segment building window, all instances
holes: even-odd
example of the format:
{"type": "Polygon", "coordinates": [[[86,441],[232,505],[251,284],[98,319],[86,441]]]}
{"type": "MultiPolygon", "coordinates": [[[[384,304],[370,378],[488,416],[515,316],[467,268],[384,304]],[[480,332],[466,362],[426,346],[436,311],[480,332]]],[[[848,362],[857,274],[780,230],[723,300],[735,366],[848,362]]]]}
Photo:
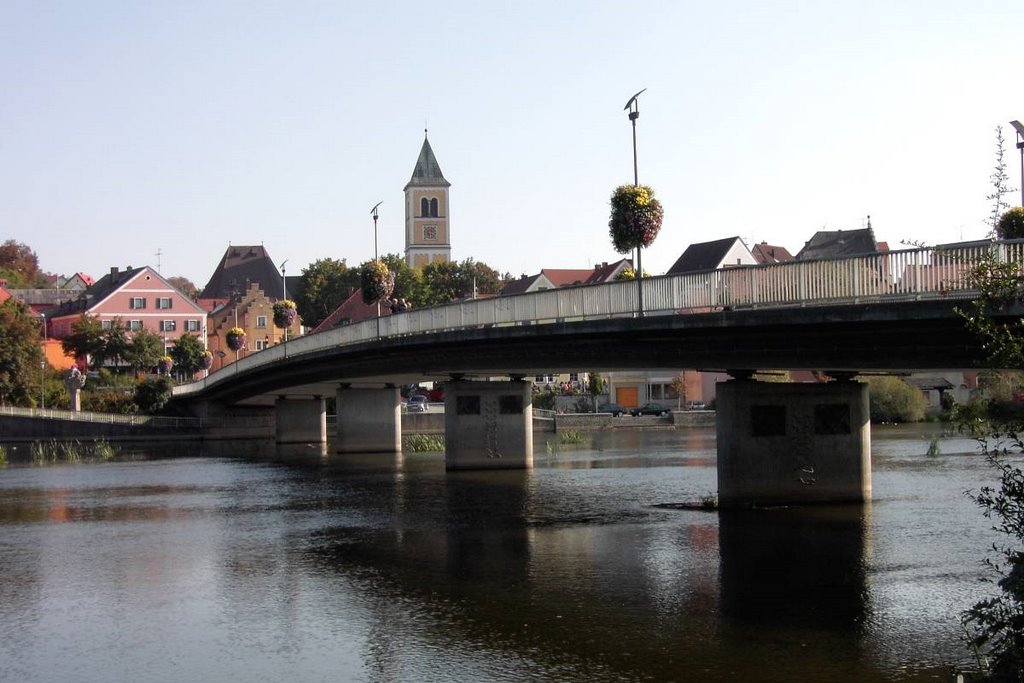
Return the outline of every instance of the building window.
{"type": "Polygon", "coordinates": [[[438,202],[437,198],[430,198],[430,217],[438,217],[438,202]]]}
{"type": "Polygon", "coordinates": [[[135,310],[142,309],[146,309],[146,299],[143,297],[132,297],[129,302],[129,308],[135,310]]]}
{"type": "Polygon", "coordinates": [[[579,381],[579,374],[577,373],[570,373],[569,376],[569,381],[574,382],[574,383],[579,381]]]}
{"type": "Polygon", "coordinates": [[[429,203],[427,198],[421,198],[421,217],[429,217],[429,203]]]}
{"type": "Polygon", "coordinates": [[[172,308],[172,299],[169,297],[158,297],[156,300],[156,308],[159,309],[168,309],[168,310],[172,308]]]}
{"type": "Polygon", "coordinates": [[[128,320],[128,329],[131,331],[139,331],[143,329],[142,320],[128,320]]]}
{"type": "Polygon", "coordinates": [[[186,320],[186,331],[191,332],[196,332],[200,330],[200,320],[186,320]]]}
{"type": "Polygon", "coordinates": [[[110,320],[102,320],[101,323],[101,328],[104,330],[108,330],[112,329],[112,321],[110,320]]]}
{"type": "Polygon", "coordinates": [[[263,315],[261,316],[257,316],[256,321],[256,328],[263,329],[267,327],[267,316],[263,315]]]}
{"type": "Polygon", "coordinates": [[[167,332],[176,331],[176,321],[172,320],[162,320],[159,327],[160,331],[167,332]]]}
{"type": "Polygon", "coordinates": [[[260,351],[265,349],[269,346],[266,340],[255,340],[255,350],[260,351]]]}

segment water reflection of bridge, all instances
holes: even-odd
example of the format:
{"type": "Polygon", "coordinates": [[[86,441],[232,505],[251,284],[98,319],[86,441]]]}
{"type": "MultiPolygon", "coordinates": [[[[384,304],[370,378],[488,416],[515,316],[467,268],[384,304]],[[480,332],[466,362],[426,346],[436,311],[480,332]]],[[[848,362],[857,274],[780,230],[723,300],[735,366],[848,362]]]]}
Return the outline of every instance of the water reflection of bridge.
{"type": "MultiPolygon", "coordinates": [[[[827,260],[785,263],[643,279],[645,311],[637,311],[637,283],[629,281],[462,302],[408,312],[299,338],[247,357],[202,380],[175,389],[175,398],[201,406],[206,413],[236,404],[275,405],[278,442],[326,441],[324,396],[336,396],[339,449],[354,451],[400,451],[400,404],[397,383],[447,379],[446,456],[450,469],[532,466],[529,376],[551,372],[645,369],[718,369],[742,379],[755,369],[812,369],[843,378],[859,371],[972,367],[981,359],[981,348],[965,329],[957,308],[973,296],[970,269],[988,255],[1016,263],[1024,262],[1024,242],[972,243],[827,260]],[[505,382],[471,382],[470,378],[511,377],[505,382]]],[[[868,441],[866,390],[824,384],[780,394],[777,385],[769,399],[757,382],[748,382],[720,395],[719,429],[727,429],[718,447],[746,453],[756,443],[785,455],[784,474],[760,468],[758,480],[769,481],[778,476],[813,483],[816,491],[830,490],[827,499],[858,499],[870,494],[870,463],[863,462],[838,494],[830,489],[830,466],[806,458],[821,448],[838,453],[848,448],[864,461],[868,441]]],[[[737,467],[745,471],[753,464],[742,456],[737,467]]]]}

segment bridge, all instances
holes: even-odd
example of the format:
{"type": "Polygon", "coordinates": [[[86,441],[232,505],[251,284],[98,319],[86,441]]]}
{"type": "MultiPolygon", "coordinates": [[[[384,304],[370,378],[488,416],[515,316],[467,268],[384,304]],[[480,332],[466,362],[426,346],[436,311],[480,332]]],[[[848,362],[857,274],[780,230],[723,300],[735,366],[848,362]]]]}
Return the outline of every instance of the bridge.
{"type": "MultiPolygon", "coordinates": [[[[553,372],[646,369],[724,370],[741,380],[757,369],[812,369],[843,377],[866,371],[977,367],[984,356],[956,310],[977,295],[969,276],[972,265],[992,254],[1002,261],[1024,264],[1024,241],[985,241],[826,260],[740,267],[642,279],[644,311],[637,310],[637,282],[627,281],[460,302],[374,319],[299,338],[250,355],[201,380],[174,388],[174,399],[206,406],[275,404],[279,420],[278,441],[326,440],[322,398],[334,394],[338,400],[338,438],[340,450],[400,450],[400,400],[395,385],[426,380],[446,380],[447,460],[449,467],[531,466],[532,448],[528,419],[531,391],[525,377],[553,372]],[[461,416],[487,416],[488,424],[472,430],[461,416]],[[506,376],[511,381],[468,381],[506,376]]],[[[719,396],[719,455],[736,440],[730,430],[761,438],[792,432],[790,416],[763,407],[807,404],[819,431],[862,433],[859,450],[868,438],[866,388],[858,384],[785,385],[787,389],[729,382],[719,396]]],[[[746,441],[735,448],[751,450],[746,441]]]]}

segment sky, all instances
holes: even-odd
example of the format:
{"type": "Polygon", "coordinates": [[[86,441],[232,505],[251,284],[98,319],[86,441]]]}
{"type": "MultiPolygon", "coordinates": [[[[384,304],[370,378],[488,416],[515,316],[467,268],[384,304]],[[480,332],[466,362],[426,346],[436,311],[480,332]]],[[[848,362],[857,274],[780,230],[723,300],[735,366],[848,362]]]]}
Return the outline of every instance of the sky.
{"type": "Polygon", "coordinates": [[[645,271],[663,274],[690,243],[735,236],[797,250],[817,231],[863,228],[869,215],[876,237],[899,249],[902,242],[934,244],[981,238],[988,233],[997,126],[1003,126],[1009,186],[1021,186],[1020,160],[1009,120],[1024,119],[1024,87],[1020,78],[1024,2],[1010,1],[711,2],[686,0],[461,2],[227,1],[0,0],[0,242],[11,238],[32,248],[46,272],[100,276],[113,267],[149,265],[204,286],[229,245],[261,244],[293,276],[319,258],[345,259],[352,267],[374,256],[373,206],[380,202],[377,238],[380,254],[404,251],[404,186],[411,176],[425,130],[450,188],[452,258],[477,260],[516,277],[549,268],[585,268],[619,259],[608,235],[609,197],[616,186],[633,182],[632,132],[624,105],[641,88],[636,132],[639,181],[652,187],[665,208],[662,231],[642,256],[645,271]]]}

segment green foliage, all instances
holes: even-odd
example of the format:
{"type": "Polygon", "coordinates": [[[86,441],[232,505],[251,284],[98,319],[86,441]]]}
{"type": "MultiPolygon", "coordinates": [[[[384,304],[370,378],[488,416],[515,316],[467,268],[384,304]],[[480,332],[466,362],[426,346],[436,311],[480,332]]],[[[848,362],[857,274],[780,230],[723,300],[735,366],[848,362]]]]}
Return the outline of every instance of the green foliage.
{"type": "Polygon", "coordinates": [[[0,245],[0,278],[8,280],[8,288],[16,289],[23,288],[35,288],[45,286],[45,276],[39,269],[38,258],[31,248],[12,239],[8,239],[0,245]]]}
{"type": "Polygon", "coordinates": [[[183,334],[174,341],[170,353],[175,369],[190,379],[195,373],[204,368],[206,349],[198,336],[190,334],[183,334]]]}
{"type": "Polygon", "coordinates": [[[78,440],[66,441],[60,441],[54,440],[32,443],[30,449],[31,462],[36,465],[47,465],[61,463],[102,462],[110,460],[117,455],[117,449],[104,440],[100,439],[90,442],[83,442],[78,440]]]}
{"type": "Polygon", "coordinates": [[[119,414],[138,414],[139,409],[135,402],[134,393],[129,391],[106,389],[98,391],[84,391],[81,395],[81,406],[83,411],[119,414]]]}
{"type": "Polygon", "coordinates": [[[579,444],[584,441],[583,434],[578,430],[565,430],[558,433],[560,444],[579,444]]]}
{"type": "Polygon", "coordinates": [[[866,378],[869,388],[871,420],[877,423],[891,423],[918,422],[923,420],[927,402],[922,392],[909,385],[897,377],[885,376],[866,378]]]}
{"type": "Polygon", "coordinates": [[[100,321],[97,317],[84,314],[72,324],[72,333],[61,340],[61,345],[64,352],[78,358],[85,356],[90,357],[92,366],[97,368],[103,365],[104,350],[106,341],[105,332],[100,321]]]}
{"type": "Polygon", "coordinates": [[[1014,190],[1008,186],[1009,178],[1007,174],[1006,165],[1004,158],[1005,150],[1005,142],[1001,126],[997,126],[995,130],[996,134],[996,163],[990,178],[994,191],[985,198],[993,203],[993,207],[987,222],[990,226],[993,233],[997,232],[1003,210],[1009,206],[1003,197],[1014,190]]]}
{"type": "Polygon", "coordinates": [[[40,364],[43,359],[40,343],[42,333],[40,320],[33,316],[27,306],[13,297],[0,304],[0,404],[9,404],[25,406],[33,405],[33,396],[38,396],[41,368],[40,364]]]}
{"type": "Polygon", "coordinates": [[[163,409],[170,400],[173,383],[168,376],[160,376],[146,379],[137,386],[135,393],[134,401],[140,412],[147,414],[154,414],[163,409]]]}
{"type": "Polygon", "coordinates": [[[533,394],[532,401],[533,407],[537,409],[548,410],[555,410],[556,397],[556,393],[552,391],[540,391],[533,394]]]}
{"type": "Polygon", "coordinates": [[[391,296],[397,299],[405,299],[417,306],[423,305],[423,287],[422,280],[418,271],[409,266],[403,257],[397,254],[387,254],[380,258],[394,276],[394,286],[391,296]]]}
{"type": "Polygon", "coordinates": [[[97,368],[109,360],[116,364],[120,363],[128,352],[132,342],[125,327],[120,318],[116,318],[111,323],[109,328],[103,331],[103,347],[96,357],[95,362],[97,368]]]}
{"type": "Polygon", "coordinates": [[[421,272],[423,299],[416,304],[423,306],[443,304],[472,297],[476,294],[496,294],[503,285],[500,275],[491,267],[470,258],[458,263],[447,261],[434,262],[424,266],[421,272]]]}
{"type": "MultiPolygon", "coordinates": [[[[1010,460],[1018,460],[1024,449],[1020,434],[1024,431],[1024,406],[1004,397],[1018,386],[1019,373],[985,373],[986,393],[1001,398],[989,399],[984,405],[984,417],[977,404],[957,413],[959,427],[979,436],[987,461],[998,475],[998,486],[984,486],[976,493],[968,493],[989,520],[993,520],[993,528],[1007,539],[1006,543],[992,545],[996,556],[985,559],[995,578],[999,592],[976,603],[961,616],[971,644],[979,654],[985,654],[990,664],[986,673],[993,680],[1024,680],[1024,472],[1010,460]]],[[[993,251],[972,267],[971,279],[980,294],[969,310],[960,311],[968,328],[979,338],[992,368],[1021,370],[1024,366],[1024,345],[1020,319],[1001,317],[1010,305],[1018,305],[1024,300],[1023,283],[1016,267],[998,261],[993,251]]]]}
{"type": "Polygon", "coordinates": [[[996,228],[996,233],[999,239],[1006,240],[1024,238],[1024,207],[1013,207],[1004,212],[998,221],[996,228]]]}
{"type": "Polygon", "coordinates": [[[132,337],[130,346],[125,350],[123,359],[135,373],[148,371],[155,367],[164,353],[164,343],[161,336],[148,330],[143,329],[134,333],[132,337]]]}
{"type": "Polygon", "coordinates": [[[344,260],[325,258],[316,261],[302,271],[300,279],[299,294],[296,300],[298,314],[308,328],[316,327],[348,297],[359,285],[359,270],[349,269],[344,260]]]}
{"type": "Polygon", "coordinates": [[[654,196],[654,191],[647,186],[621,185],[613,193],[611,199],[611,216],[609,222],[609,233],[616,251],[624,254],[635,248],[649,246],[657,236],[662,225],[663,211],[661,204],[654,196]]]}
{"type": "Polygon", "coordinates": [[[0,445],[0,467],[8,465],[8,457],[6,449],[3,445],[0,445]]]}
{"type": "Polygon", "coordinates": [[[187,297],[194,300],[198,297],[199,291],[195,284],[187,278],[182,276],[173,276],[167,278],[168,283],[170,284],[181,293],[187,297]]]}
{"type": "Polygon", "coordinates": [[[445,440],[443,435],[431,434],[412,434],[405,437],[405,443],[402,450],[413,452],[444,452],[445,448],[445,440]]]}

